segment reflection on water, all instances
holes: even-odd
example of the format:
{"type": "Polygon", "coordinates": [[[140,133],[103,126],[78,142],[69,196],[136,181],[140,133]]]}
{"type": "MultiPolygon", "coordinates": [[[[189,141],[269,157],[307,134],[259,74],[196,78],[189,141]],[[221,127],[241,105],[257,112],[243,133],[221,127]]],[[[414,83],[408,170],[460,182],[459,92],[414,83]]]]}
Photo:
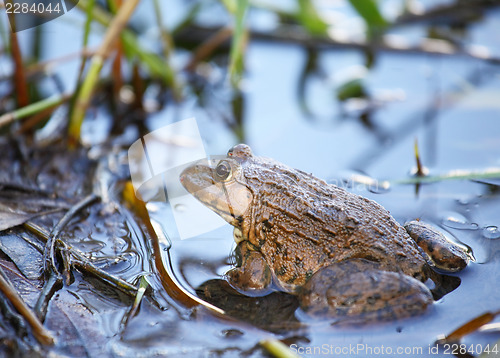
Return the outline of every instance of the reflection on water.
{"type": "MultiPolygon", "coordinates": [[[[215,305],[219,305],[241,321],[220,320],[201,308],[187,309],[166,295],[157,277],[150,276],[151,287],[136,316],[124,327],[121,322],[134,300],[92,278],[76,274],[73,283],[65,288],[80,306],[95,314],[109,342],[106,348],[118,356],[191,355],[260,355],[256,343],[271,331],[287,341],[305,347],[331,346],[346,347],[360,342],[373,347],[423,347],[425,356],[431,356],[429,349],[437,336],[486,311],[498,309],[498,287],[500,283],[499,183],[491,178],[482,182],[451,181],[422,185],[417,192],[411,185],[380,186],[386,180],[405,179],[414,164],[413,140],[419,138],[422,161],[433,173],[498,166],[500,156],[498,106],[500,87],[498,67],[471,58],[403,54],[377,53],[373,66],[367,67],[365,54],[354,49],[310,51],[299,45],[252,42],[246,57],[247,73],[241,91],[229,90],[224,81],[223,69],[228,55],[217,56],[186,81],[191,84],[182,103],[169,102],[162,110],[150,114],[142,125],[151,131],[182,119],[196,117],[209,155],[223,155],[233,145],[243,140],[259,155],[271,157],[322,178],[337,178],[340,170],[351,170],[357,175],[347,189],[382,203],[400,223],[418,218],[443,225],[452,235],[472,249],[477,260],[449,281],[462,281],[457,289],[437,301],[423,317],[375,326],[343,328],[333,327],[328,323],[304,324],[296,310],[296,298],[277,292],[262,298],[245,297],[233,292],[221,278],[231,266],[228,258],[234,245],[231,229],[227,226],[181,242],[179,233],[167,230],[172,246],[169,252],[175,274],[186,288],[215,305]],[[364,73],[348,73],[348,69],[364,69],[364,73]]],[[[64,239],[102,269],[135,283],[140,275],[153,271],[150,244],[132,219],[126,222],[112,215],[101,217],[101,206],[88,211],[90,225],[71,226],[72,231],[64,239]]],[[[491,11],[468,34],[475,40],[482,40],[497,52],[498,12],[491,11]]],[[[82,36],[54,22],[56,36],[44,50],[57,57],[64,52],[61,44],[73,47],[82,36]]],[[[51,174],[67,166],[55,161],[35,175],[36,184],[46,187],[51,174]]],[[[171,207],[151,215],[167,229],[175,228],[171,207]]],[[[420,37],[426,27],[418,26],[390,30],[410,38],[420,37]]],[[[74,73],[67,68],[60,70],[67,88],[73,87],[74,73]]],[[[91,144],[97,131],[89,121],[84,136],[91,144]]],[[[71,180],[77,194],[88,184],[77,176],[71,180]]],[[[479,335],[465,343],[491,344],[491,338],[479,335]]],[[[186,205],[173,204],[174,212],[185,213],[186,205]]],[[[58,220],[52,219],[47,226],[52,228],[58,220]]],[[[2,86],[2,94],[12,90],[2,86]]],[[[144,43],[152,40],[145,36],[144,43]]]]}

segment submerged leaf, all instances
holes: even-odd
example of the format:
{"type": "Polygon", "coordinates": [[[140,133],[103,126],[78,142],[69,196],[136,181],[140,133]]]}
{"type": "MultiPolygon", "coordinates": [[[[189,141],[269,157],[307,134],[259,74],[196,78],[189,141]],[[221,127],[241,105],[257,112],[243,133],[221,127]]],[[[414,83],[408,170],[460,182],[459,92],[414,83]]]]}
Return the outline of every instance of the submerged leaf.
{"type": "Polygon", "coordinates": [[[43,255],[34,247],[21,237],[15,234],[6,234],[1,236],[0,237],[0,250],[4,252],[14,263],[26,278],[35,280],[39,279],[43,273],[43,255]]]}
{"type": "Polygon", "coordinates": [[[22,224],[34,217],[40,215],[38,214],[31,213],[27,213],[20,211],[15,211],[5,206],[0,204],[0,231],[6,230],[22,224]]]}
{"type": "MultiPolygon", "coordinates": [[[[107,356],[106,352],[110,348],[106,345],[110,339],[100,323],[100,317],[92,314],[91,310],[83,304],[81,299],[70,290],[62,289],[51,301],[51,307],[44,321],[43,326],[54,334],[56,339],[55,345],[51,350],[54,356],[83,357],[89,357],[107,356]]],[[[0,259],[0,267],[5,273],[24,301],[32,308],[40,295],[40,288],[33,283],[22,276],[10,262],[0,259]]],[[[0,344],[0,356],[3,348],[0,344]]]]}

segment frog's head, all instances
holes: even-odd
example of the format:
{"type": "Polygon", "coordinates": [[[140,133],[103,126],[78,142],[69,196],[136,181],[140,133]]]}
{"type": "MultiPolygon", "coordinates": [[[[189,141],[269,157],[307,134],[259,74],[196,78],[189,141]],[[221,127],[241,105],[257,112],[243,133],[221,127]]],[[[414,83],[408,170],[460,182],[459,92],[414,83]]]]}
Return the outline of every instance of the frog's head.
{"type": "Polygon", "coordinates": [[[230,149],[227,156],[219,159],[205,160],[200,161],[186,168],[180,175],[180,180],[185,189],[205,205],[222,217],[222,218],[235,227],[241,227],[244,215],[252,203],[253,197],[252,193],[247,184],[244,175],[244,168],[253,156],[250,147],[243,144],[239,144],[230,149]]]}

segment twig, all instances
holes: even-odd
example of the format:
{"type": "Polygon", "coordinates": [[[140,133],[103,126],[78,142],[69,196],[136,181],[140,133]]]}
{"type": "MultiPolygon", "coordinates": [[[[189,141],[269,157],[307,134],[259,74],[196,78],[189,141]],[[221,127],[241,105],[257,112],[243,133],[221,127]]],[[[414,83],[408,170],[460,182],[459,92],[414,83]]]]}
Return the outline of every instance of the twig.
{"type": "Polygon", "coordinates": [[[60,289],[62,288],[62,277],[54,272],[51,272],[49,278],[45,284],[43,288],[35,305],[34,309],[39,320],[42,322],[44,321],[47,312],[48,304],[53,295],[60,289]]]}
{"type": "MultiPolygon", "coordinates": [[[[122,58],[124,55],[123,46],[123,42],[118,36],[115,46],[115,53],[113,58],[111,61],[111,72],[113,80],[112,85],[113,98],[118,102],[119,101],[120,91],[123,86],[122,65],[122,58]]],[[[116,12],[115,6],[117,8],[122,8],[123,0],[114,0],[107,3],[113,4],[112,9],[115,14],[116,12]]]]}
{"type": "MultiPolygon", "coordinates": [[[[69,259],[68,261],[70,265],[74,266],[84,273],[91,274],[110,284],[131,296],[135,295],[137,291],[136,287],[123,280],[112,275],[99,268],[90,262],[82,255],[74,250],[70,250],[63,241],[57,240],[58,244],[64,249],[69,251],[69,259]],[[72,255],[75,259],[71,258],[72,255]]],[[[25,223],[24,227],[47,242],[49,240],[50,234],[48,231],[36,224],[32,223],[25,223]]]]}
{"type": "Polygon", "coordinates": [[[469,19],[480,13],[484,12],[486,8],[498,6],[500,4],[487,0],[482,0],[480,1],[474,1],[462,2],[458,6],[456,2],[449,4],[437,6],[423,13],[407,13],[398,17],[395,22],[391,24],[391,27],[410,24],[426,22],[439,22],[440,25],[453,22],[456,23],[458,19],[469,19]]]}
{"type": "MultiPolygon", "coordinates": [[[[369,42],[340,38],[333,35],[329,37],[312,37],[299,26],[295,25],[283,25],[272,33],[253,30],[250,33],[250,37],[255,40],[278,42],[291,43],[306,47],[312,47],[325,50],[343,48],[347,49],[372,50],[387,51],[401,53],[418,53],[436,55],[459,56],[464,56],[487,61],[496,64],[500,64],[500,58],[491,54],[485,47],[478,45],[471,45],[465,48],[459,48],[443,40],[425,38],[418,45],[411,45],[402,37],[397,37],[393,35],[388,35],[382,36],[381,40],[375,44],[369,42]]],[[[206,27],[197,25],[193,25],[180,32],[175,41],[202,42],[219,30],[221,28],[215,27],[206,27]]],[[[228,47],[229,43],[224,45],[228,47]]]]}
{"type": "Polygon", "coordinates": [[[500,310],[493,312],[487,312],[467,322],[459,327],[449,334],[443,337],[439,337],[436,342],[436,344],[455,343],[460,341],[460,339],[467,335],[476,331],[481,327],[486,324],[492,321],[496,316],[500,315],[500,310]]]}
{"type": "Polygon", "coordinates": [[[51,68],[58,64],[66,62],[71,61],[78,57],[82,57],[86,58],[91,56],[95,53],[95,49],[84,48],[82,50],[59,57],[55,58],[45,61],[38,62],[27,67],[26,70],[26,76],[29,78],[41,72],[50,72],[51,68]]]}
{"type": "Polygon", "coordinates": [[[193,52],[192,56],[189,62],[185,67],[185,71],[194,71],[197,65],[202,61],[207,58],[220,46],[227,41],[228,41],[232,33],[232,29],[224,27],[220,29],[211,36],[207,38],[205,42],[204,42],[197,48],[193,52]]]}
{"type": "Polygon", "coordinates": [[[122,320],[122,328],[126,327],[130,319],[136,314],[140,304],[141,303],[145,293],[150,284],[149,283],[145,276],[146,275],[142,275],[139,282],[139,288],[137,289],[135,299],[133,304],[126,314],[124,316],[122,320]]]}
{"type": "MultiPolygon", "coordinates": [[[[75,259],[71,259],[71,265],[78,269],[91,274],[113,285],[114,287],[131,296],[135,296],[137,293],[137,288],[124,280],[113,276],[89,262],[83,260],[75,259]]],[[[73,251],[72,255],[76,256],[73,251]]]]}
{"type": "MultiPolygon", "coordinates": [[[[99,268],[90,262],[86,261],[87,260],[84,256],[73,250],[71,250],[69,259],[68,261],[70,265],[75,267],[84,273],[90,274],[101,279],[101,280],[110,284],[131,296],[135,296],[137,292],[137,288],[126,281],[116,277],[99,268]],[[72,255],[75,259],[71,258],[72,255]]],[[[45,229],[33,223],[25,223],[24,227],[39,237],[48,242],[50,235],[45,229]]],[[[69,249],[64,241],[57,241],[64,249],[69,251],[69,249]]]]}
{"type": "Polygon", "coordinates": [[[51,232],[49,238],[46,243],[44,253],[44,268],[47,273],[50,269],[59,275],[60,273],[55,262],[54,248],[56,239],[60,234],[63,229],[75,215],[80,210],[93,202],[99,198],[95,194],[91,194],[79,202],[70,209],[66,213],[61,219],[51,232]]]}
{"type": "Polygon", "coordinates": [[[25,303],[19,295],[17,291],[12,287],[3,271],[0,266],[0,289],[2,292],[9,300],[20,314],[25,318],[28,323],[32,328],[33,334],[38,341],[39,342],[44,345],[51,345],[54,343],[54,339],[49,331],[46,330],[33,312],[25,303]]]}

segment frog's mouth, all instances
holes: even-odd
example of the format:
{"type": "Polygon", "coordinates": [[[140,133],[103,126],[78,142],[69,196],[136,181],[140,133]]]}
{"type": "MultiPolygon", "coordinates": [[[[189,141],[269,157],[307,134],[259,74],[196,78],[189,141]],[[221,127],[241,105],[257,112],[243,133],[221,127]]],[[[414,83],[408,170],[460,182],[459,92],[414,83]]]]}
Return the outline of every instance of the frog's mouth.
{"type": "Polygon", "coordinates": [[[247,187],[239,183],[235,180],[224,182],[214,180],[213,169],[205,165],[196,164],[185,169],[180,176],[180,181],[186,190],[202,203],[220,216],[227,222],[236,227],[240,227],[244,214],[251,204],[253,196],[247,187]]]}

